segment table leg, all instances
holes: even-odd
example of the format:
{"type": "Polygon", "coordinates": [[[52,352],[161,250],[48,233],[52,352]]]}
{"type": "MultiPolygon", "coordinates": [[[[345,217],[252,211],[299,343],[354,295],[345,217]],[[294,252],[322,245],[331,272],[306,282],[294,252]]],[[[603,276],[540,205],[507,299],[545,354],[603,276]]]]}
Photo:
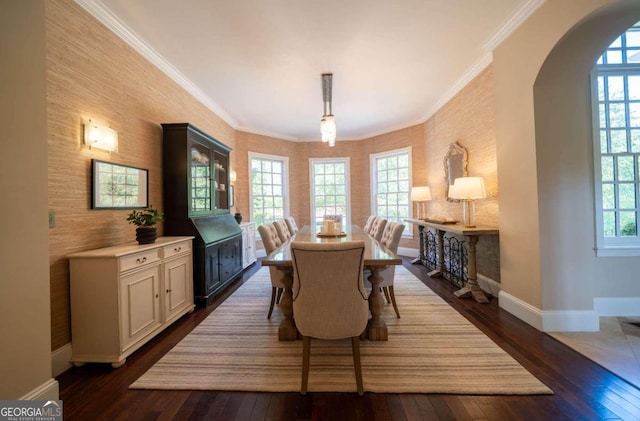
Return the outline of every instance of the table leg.
{"type": "Polygon", "coordinates": [[[388,333],[386,324],[382,318],[381,315],[384,308],[384,301],[379,286],[383,279],[379,272],[387,267],[379,266],[369,266],[368,268],[371,272],[369,279],[372,286],[369,298],[369,307],[372,317],[368,322],[367,329],[367,336],[369,340],[376,341],[388,341],[388,333]]]}
{"type": "Polygon", "coordinates": [[[469,297],[473,298],[480,303],[488,303],[489,301],[477,282],[476,253],[476,244],[478,241],[478,236],[472,235],[467,235],[466,237],[468,244],[468,280],[464,288],[463,288],[453,293],[460,298],[465,298],[469,297]]]}
{"type": "Polygon", "coordinates": [[[437,242],[437,264],[436,269],[426,274],[431,277],[443,277],[444,259],[444,237],[445,231],[438,229],[437,234],[438,239],[437,242]]]}
{"type": "Polygon", "coordinates": [[[287,267],[285,268],[277,268],[285,273],[284,280],[285,286],[282,298],[281,297],[280,308],[284,317],[281,321],[279,327],[278,337],[280,341],[290,341],[298,339],[298,333],[293,316],[292,296],[293,274],[293,267],[287,267]]]}

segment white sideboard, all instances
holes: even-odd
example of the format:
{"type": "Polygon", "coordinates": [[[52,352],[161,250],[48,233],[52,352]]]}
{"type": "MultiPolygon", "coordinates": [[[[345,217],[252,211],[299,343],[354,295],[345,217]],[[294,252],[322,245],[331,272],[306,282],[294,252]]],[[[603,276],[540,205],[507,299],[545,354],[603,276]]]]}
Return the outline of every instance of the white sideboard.
{"type": "Polygon", "coordinates": [[[256,255],[256,227],[254,222],[248,222],[240,224],[242,232],[243,256],[243,269],[253,264],[257,260],[256,255]]]}
{"type": "Polygon", "coordinates": [[[192,242],[193,236],[177,237],[159,237],[154,244],[141,245],[133,243],[82,252],[69,255],[72,338],[72,361],[76,366],[88,362],[110,362],[114,368],[122,366],[128,356],[181,316],[194,310],[192,242]]]}

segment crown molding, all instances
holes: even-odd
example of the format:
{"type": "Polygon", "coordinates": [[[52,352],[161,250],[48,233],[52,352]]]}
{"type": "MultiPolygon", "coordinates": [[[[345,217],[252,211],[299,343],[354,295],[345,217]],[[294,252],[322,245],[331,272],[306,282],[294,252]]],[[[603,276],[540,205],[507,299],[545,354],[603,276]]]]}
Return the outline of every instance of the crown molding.
{"type": "Polygon", "coordinates": [[[122,22],[107,8],[98,0],[73,0],[79,5],[105,26],[129,45],[140,54],[187,91],[195,98],[212,111],[234,129],[238,129],[238,122],[175,67],[150,46],[146,43],[133,31],[122,22]]]}
{"type": "Polygon", "coordinates": [[[450,100],[456,95],[480,73],[488,66],[492,63],[492,53],[486,53],[468,69],[462,77],[457,80],[454,84],[434,105],[424,116],[421,121],[425,122],[446,104],[450,100]]]}
{"type": "MultiPolygon", "coordinates": [[[[122,22],[106,7],[98,0],[73,0],[79,5],[124,41],[188,92],[195,98],[217,115],[234,129],[245,132],[295,142],[320,142],[319,138],[298,138],[242,126],[236,120],[177,69],[122,22]]],[[[514,13],[500,29],[483,44],[484,55],[470,67],[421,119],[387,128],[355,137],[342,137],[336,141],[358,141],[368,139],[424,123],[440,109],[492,62],[492,51],[547,0],[528,0],[519,10],[514,13]]]]}
{"type": "MultiPolygon", "coordinates": [[[[276,133],[264,131],[257,129],[249,127],[243,126],[238,126],[235,130],[248,133],[277,139],[281,140],[285,140],[295,142],[300,142],[305,141],[298,138],[276,133]]],[[[319,140],[318,138],[314,140],[319,140]]]]}
{"type": "Polygon", "coordinates": [[[541,6],[547,1],[545,0],[528,0],[525,4],[510,17],[501,28],[500,28],[484,43],[482,47],[485,52],[491,52],[503,41],[510,35],[525,21],[541,6]]]}
{"type": "Polygon", "coordinates": [[[485,53],[479,60],[475,62],[434,105],[425,115],[421,121],[424,122],[433,115],[458,93],[482,71],[493,62],[492,51],[518,27],[532,15],[547,0],[528,0],[524,5],[513,14],[501,28],[500,28],[483,44],[482,49],[485,53]]]}

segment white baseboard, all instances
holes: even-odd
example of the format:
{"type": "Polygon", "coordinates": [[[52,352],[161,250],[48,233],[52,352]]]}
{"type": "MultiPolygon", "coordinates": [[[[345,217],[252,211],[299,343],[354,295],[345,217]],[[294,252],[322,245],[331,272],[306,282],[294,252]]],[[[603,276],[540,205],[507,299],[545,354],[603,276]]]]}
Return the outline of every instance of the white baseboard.
{"type": "Polygon", "coordinates": [[[598,298],[594,298],[594,309],[598,316],[609,317],[636,317],[640,316],[640,297],[602,297],[598,298]]]}
{"type": "Polygon", "coordinates": [[[415,258],[419,256],[419,250],[414,248],[411,248],[399,247],[397,251],[397,255],[415,258]]]}
{"type": "Polygon", "coordinates": [[[47,381],[35,389],[23,396],[18,399],[23,400],[43,400],[47,401],[52,400],[56,401],[59,400],[59,383],[54,379],[52,378],[47,381]]]}
{"type": "Polygon", "coordinates": [[[543,323],[542,322],[542,314],[541,310],[501,290],[498,296],[499,302],[498,300],[499,307],[505,310],[530,325],[539,330],[542,330],[543,323]]]}
{"type": "Polygon", "coordinates": [[[543,332],[595,332],[599,331],[599,318],[596,312],[592,310],[562,310],[558,311],[543,311],[543,332]]]}
{"type": "Polygon", "coordinates": [[[52,363],[52,372],[53,378],[61,374],[65,371],[72,367],[72,363],[70,362],[72,353],[72,345],[73,344],[69,343],[53,351],[51,355],[52,363]]]}
{"type": "Polygon", "coordinates": [[[556,331],[571,332],[599,331],[599,318],[596,312],[591,310],[573,310],[543,311],[501,290],[499,294],[499,306],[510,313],[539,330],[545,332],[552,332],[556,331]]]}
{"type": "Polygon", "coordinates": [[[492,296],[497,297],[501,290],[501,284],[498,282],[481,274],[477,273],[477,280],[478,284],[482,290],[491,294],[492,296]]]}

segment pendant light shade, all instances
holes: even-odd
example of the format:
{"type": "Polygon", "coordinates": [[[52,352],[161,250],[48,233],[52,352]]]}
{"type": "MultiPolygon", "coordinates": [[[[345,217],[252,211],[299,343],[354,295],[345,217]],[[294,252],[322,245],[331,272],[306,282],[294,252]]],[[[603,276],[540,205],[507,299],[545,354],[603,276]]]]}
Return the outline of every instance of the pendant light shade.
{"type": "Polygon", "coordinates": [[[321,126],[320,128],[322,141],[328,143],[331,148],[335,145],[336,133],[336,128],[335,117],[332,113],[332,73],[322,73],[322,88],[323,94],[324,112],[321,121],[321,126]]]}

